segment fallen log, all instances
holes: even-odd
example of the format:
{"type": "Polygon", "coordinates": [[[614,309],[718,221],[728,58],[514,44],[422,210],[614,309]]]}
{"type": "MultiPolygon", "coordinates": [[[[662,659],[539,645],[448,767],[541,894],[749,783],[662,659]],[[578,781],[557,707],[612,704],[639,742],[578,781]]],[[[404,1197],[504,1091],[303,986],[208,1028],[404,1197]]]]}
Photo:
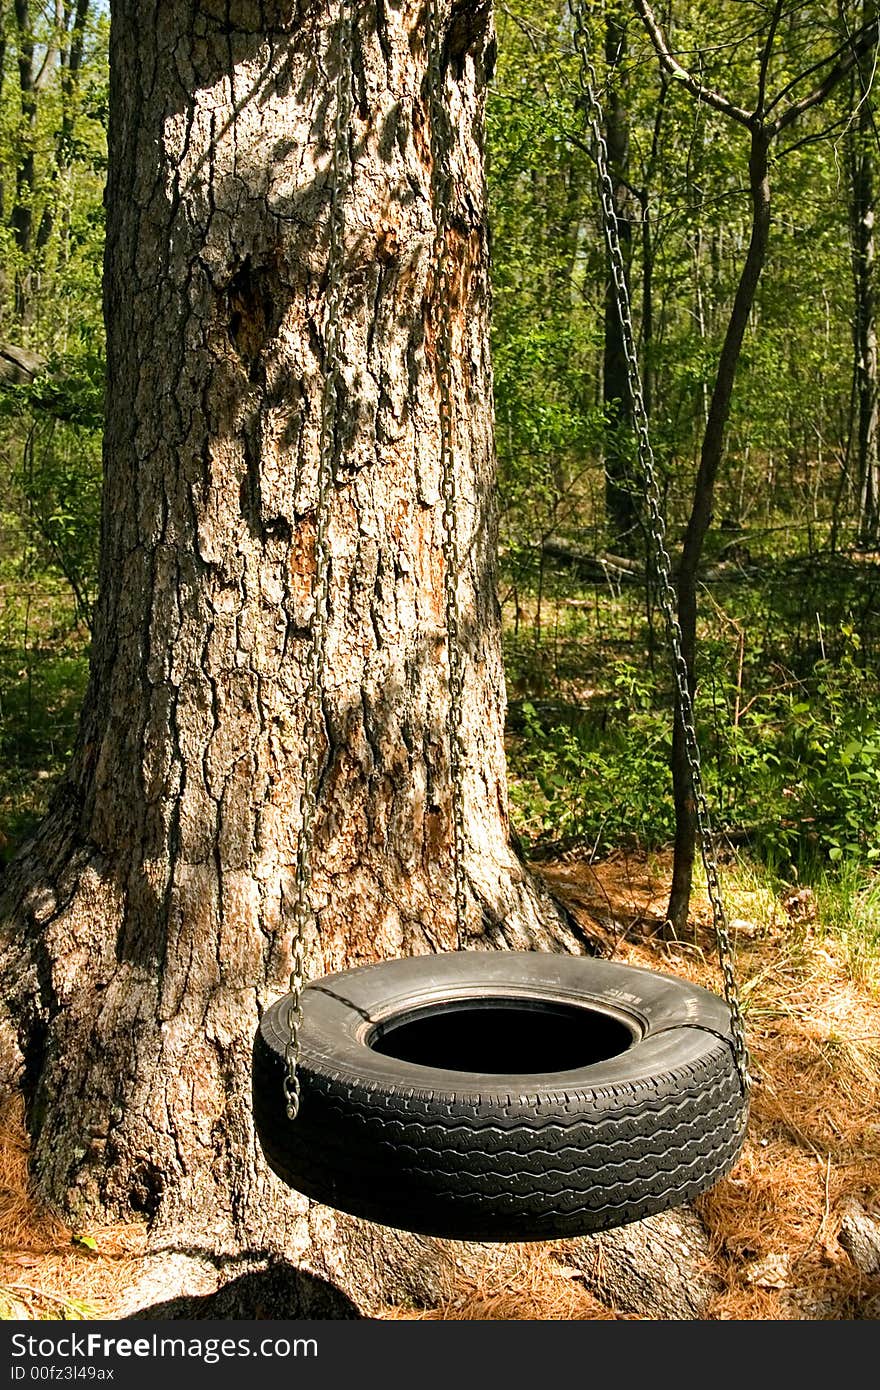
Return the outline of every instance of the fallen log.
{"type": "MultiPolygon", "coordinates": [[[[551,535],[543,540],[541,548],[545,557],[576,567],[583,582],[645,584],[645,562],[609,554],[594,554],[566,537],[551,535]]],[[[700,582],[707,583],[733,579],[747,579],[756,577],[760,572],[757,566],[746,566],[735,561],[723,560],[704,569],[699,576],[700,582]]],[[[678,566],[673,558],[673,574],[678,566]]]]}
{"type": "Polygon", "coordinates": [[[46,359],[39,354],[12,344],[0,344],[0,385],[29,385],[40,375],[47,365],[46,359]]]}
{"type": "Polygon", "coordinates": [[[542,541],[542,552],[547,558],[557,560],[577,567],[584,579],[600,582],[614,581],[636,583],[644,583],[644,564],[624,557],[592,554],[564,536],[549,536],[542,541]]]}

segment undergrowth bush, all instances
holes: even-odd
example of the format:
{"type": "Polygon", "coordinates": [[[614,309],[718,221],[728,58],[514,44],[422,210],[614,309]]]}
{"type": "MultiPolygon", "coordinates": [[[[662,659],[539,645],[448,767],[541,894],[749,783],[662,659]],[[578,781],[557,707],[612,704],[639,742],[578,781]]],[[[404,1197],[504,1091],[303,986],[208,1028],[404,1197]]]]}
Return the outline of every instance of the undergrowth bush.
{"type": "MultiPolygon", "coordinates": [[[[875,677],[858,663],[858,643],[851,632],[843,660],[818,663],[811,681],[789,681],[765,688],[743,705],[709,655],[695,702],[706,786],[718,826],[769,866],[795,868],[805,878],[843,861],[870,864],[880,860],[880,708],[875,677]]],[[[515,825],[534,846],[585,841],[599,854],[624,843],[650,850],[669,843],[675,833],[669,766],[672,726],[671,706],[660,706],[657,690],[634,664],[617,660],[608,673],[608,691],[584,706],[524,700],[514,711],[509,753],[515,825]]]]}

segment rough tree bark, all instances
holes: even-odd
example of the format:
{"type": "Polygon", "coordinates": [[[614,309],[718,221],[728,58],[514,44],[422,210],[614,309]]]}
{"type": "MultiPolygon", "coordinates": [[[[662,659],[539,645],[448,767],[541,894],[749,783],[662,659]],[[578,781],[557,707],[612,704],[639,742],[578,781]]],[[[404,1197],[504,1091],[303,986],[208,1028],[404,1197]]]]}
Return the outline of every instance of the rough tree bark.
{"type": "MultiPolygon", "coordinates": [[[[286,988],[302,750],[301,743],[322,371],[336,6],[283,0],[121,0],[113,6],[105,312],[109,359],[100,591],[89,687],[73,762],[46,821],[10,871],[3,907],[4,1072],[26,1090],[35,1176],[42,1195],[75,1220],[142,1213],[177,1247],[219,1255],[278,1250],[375,1300],[402,1259],[403,1237],[361,1232],[281,1188],[257,1153],[250,1113],[250,1046],[261,1008],[286,988]]],[[[359,7],[345,248],[345,382],[330,523],[333,565],[314,890],[317,930],[306,946],[310,975],[367,960],[456,946],[451,875],[435,343],[438,310],[430,275],[433,231],[423,5],[359,7]]],[[[487,243],[482,158],[483,97],[493,45],[489,5],[475,1],[447,6],[446,92],[453,116],[455,424],[462,562],[459,590],[464,629],[468,920],[466,946],[584,950],[571,921],[525,871],[509,845],[503,738],[504,690],[496,593],[487,243]]]]}

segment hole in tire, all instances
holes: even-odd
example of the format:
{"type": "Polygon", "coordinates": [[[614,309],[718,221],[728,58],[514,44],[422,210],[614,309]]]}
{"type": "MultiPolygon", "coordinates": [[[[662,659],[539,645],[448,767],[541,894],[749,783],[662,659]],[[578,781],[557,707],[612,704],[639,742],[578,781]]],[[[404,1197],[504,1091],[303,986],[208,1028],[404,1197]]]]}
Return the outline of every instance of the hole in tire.
{"type": "Polygon", "coordinates": [[[405,1062],[440,1070],[499,1075],[534,1075],[572,1071],[623,1054],[636,1040],[636,1031],[614,1015],[593,1008],[548,1001],[498,999],[454,1000],[389,1019],[378,1027],[367,1042],[375,1052],[405,1062]]]}

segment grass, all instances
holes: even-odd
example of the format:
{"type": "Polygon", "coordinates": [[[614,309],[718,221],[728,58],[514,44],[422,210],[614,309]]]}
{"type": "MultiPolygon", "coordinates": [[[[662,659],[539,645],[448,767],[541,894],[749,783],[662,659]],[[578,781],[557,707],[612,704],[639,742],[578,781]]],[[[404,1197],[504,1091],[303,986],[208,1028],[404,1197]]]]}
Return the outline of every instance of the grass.
{"type": "Polygon", "coordinates": [[[875,876],[867,880],[858,867],[845,860],[836,873],[823,872],[813,886],[818,920],[822,922],[826,931],[839,942],[846,956],[848,973],[851,977],[868,985],[876,984],[880,976],[880,880],[875,876]]]}

